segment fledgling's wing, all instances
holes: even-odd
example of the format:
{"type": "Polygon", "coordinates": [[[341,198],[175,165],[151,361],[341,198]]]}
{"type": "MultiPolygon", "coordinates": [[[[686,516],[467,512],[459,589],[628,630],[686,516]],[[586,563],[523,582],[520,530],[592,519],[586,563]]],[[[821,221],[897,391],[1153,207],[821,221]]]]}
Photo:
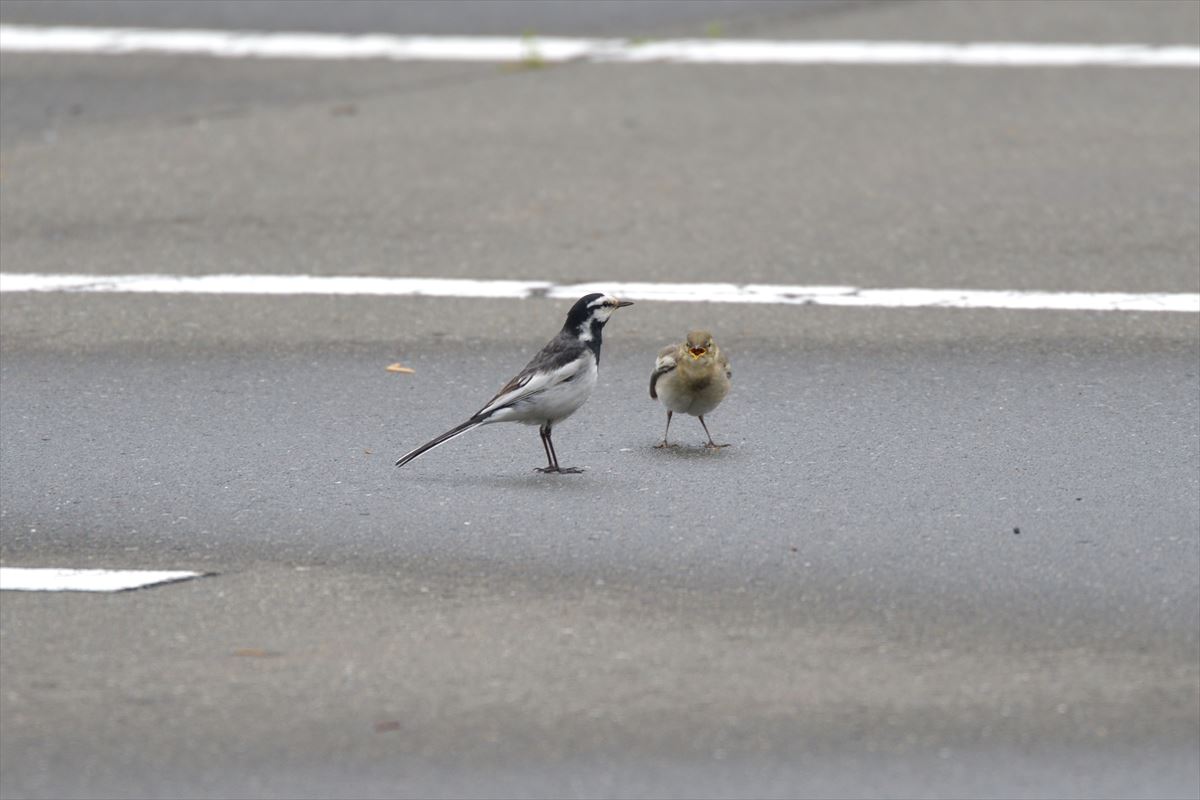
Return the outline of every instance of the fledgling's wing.
{"type": "Polygon", "coordinates": [[[681,345],[669,345],[661,350],[659,355],[656,360],[655,366],[650,377],[650,395],[651,399],[657,399],[657,392],[656,385],[660,377],[676,368],[676,358],[681,345]]]}
{"type": "Polygon", "coordinates": [[[580,348],[576,340],[560,335],[551,340],[541,351],[482,408],[472,418],[486,418],[498,411],[516,404],[561,383],[572,380],[586,365],[588,359],[594,358],[589,350],[580,348]]]}
{"type": "Polygon", "coordinates": [[[732,373],[730,362],[723,352],[718,349],[718,363],[725,373],[726,379],[731,379],[732,373]]]}

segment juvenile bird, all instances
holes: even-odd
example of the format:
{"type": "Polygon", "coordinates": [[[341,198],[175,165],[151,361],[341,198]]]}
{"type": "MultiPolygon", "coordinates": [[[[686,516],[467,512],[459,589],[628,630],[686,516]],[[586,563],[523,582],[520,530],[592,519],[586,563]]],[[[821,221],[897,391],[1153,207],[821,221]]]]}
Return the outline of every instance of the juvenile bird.
{"type": "Polygon", "coordinates": [[[682,412],[698,417],[709,439],[707,447],[717,448],[729,445],[714,443],[704,421],[704,415],[716,408],[726,395],[731,385],[731,370],[728,360],[720,351],[708,331],[696,330],[688,333],[685,342],[668,346],[660,352],[650,379],[650,398],[661,400],[667,409],[667,423],[663,441],[657,447],[669,447],[667,436],[673,412],[682,412]]]}
{"type": "Polygon", "coordinates": [[[537,470],[544,473],[580,473],[583,469],[559,466],[551,437],[553,427],[579,409],[588,398],[596,384],[603,329],[614,310],[633,304],[605,294],[594,293],[584,296],[573,305],[560,332],[543,347],[524,368],[501,389],[486,405],[464,422],[403,456],[396,463],[397,468],[456,437],[482,425],[499,422],[518,422],[540,426],[540,434],[549,464],[537,470]]]}

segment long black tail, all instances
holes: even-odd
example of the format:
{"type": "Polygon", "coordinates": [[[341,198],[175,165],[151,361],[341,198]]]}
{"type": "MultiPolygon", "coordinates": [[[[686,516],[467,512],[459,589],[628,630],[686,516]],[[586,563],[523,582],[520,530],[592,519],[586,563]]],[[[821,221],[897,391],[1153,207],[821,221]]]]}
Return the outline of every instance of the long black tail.
{"type": "Polygon", "coordinates": [[[460,435],[486,423],[487,419],[472,418],[404,455],[396,463],[396,467],[402,466],[421,455],[460,435]]]}

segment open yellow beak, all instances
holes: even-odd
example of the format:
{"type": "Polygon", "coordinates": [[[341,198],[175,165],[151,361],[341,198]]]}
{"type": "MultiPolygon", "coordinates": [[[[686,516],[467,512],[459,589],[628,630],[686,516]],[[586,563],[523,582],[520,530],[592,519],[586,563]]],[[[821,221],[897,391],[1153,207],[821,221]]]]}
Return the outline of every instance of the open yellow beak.
{"type": "Polygon", "coordinates": [[[689,348],[689,352],[690,352],[693,358],[698,358],[702,356],[707,352],[705,348],[689,348]]]}

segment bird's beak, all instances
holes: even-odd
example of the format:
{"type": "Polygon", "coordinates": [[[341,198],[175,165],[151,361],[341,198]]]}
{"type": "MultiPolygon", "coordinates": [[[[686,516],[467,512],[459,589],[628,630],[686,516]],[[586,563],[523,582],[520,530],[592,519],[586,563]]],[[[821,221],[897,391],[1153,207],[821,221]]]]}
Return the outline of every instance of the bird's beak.
{"type": "Polygon", "coordinates": [[[615,307],[619,308],[633,305],[634,303],[632,301],[628,301],[618,300],[615,307]]]}
{"type": "Polygon", "coordinates": [[[698,358],[702,356],[707,352],[706,349],[701,347],[702,348],[690,348],[689,350],[693,358],[698,358]]]}

